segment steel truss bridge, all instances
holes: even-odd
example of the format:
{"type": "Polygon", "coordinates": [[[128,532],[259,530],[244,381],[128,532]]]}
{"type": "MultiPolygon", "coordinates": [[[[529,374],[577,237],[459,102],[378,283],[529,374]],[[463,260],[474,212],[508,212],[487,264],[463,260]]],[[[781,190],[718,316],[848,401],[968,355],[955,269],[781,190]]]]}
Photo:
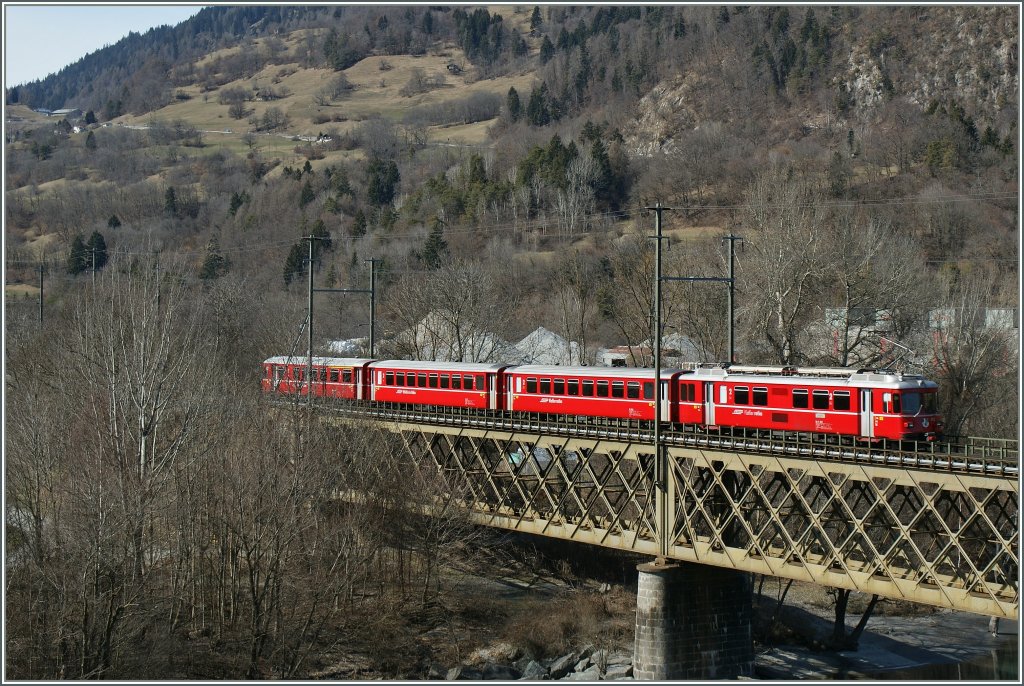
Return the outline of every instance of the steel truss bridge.
{"type": "Polygon", "coordinates": [[[722,432],[662,430],[663,462],[655,461],[651,424],[623,421],[611,423],[572,417],[549,421],[506,413],[317,401],[318,411],[335,420],[369,422],[398,435],[411,458],[431,460],[477,524],[802,581],[986,615],[1017,619],[1019,611],[1019,463],[1017,441],[963,439],[948,443],[922,443],[899,450],[815,442],[805,436],[734,435],[722,432]]]}

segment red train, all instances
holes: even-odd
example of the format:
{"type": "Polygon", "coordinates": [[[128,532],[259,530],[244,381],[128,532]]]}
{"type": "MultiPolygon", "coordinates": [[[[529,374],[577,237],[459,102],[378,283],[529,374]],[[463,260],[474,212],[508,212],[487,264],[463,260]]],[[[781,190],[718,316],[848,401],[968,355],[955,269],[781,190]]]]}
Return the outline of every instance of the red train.
{"type": "MultiPolygon", "coordinates": [[[[661,420],[679,425],[801,432],[844,436],[868,440],[933,440],[942,436],[942,419],[937,410],[937,384],[922,377],[888,371],[731,365],[690,370],[663,370],[661,376],[661,420]]],[[[650,420],[654,418],[654,370],[634,368],[527,366],[313,357],[310,393],[319,397],[542,414],[650,420]]],[[[275,357],[264,361],[263,391],[284,394],[306,394],[307,357],[275,357]]]]}

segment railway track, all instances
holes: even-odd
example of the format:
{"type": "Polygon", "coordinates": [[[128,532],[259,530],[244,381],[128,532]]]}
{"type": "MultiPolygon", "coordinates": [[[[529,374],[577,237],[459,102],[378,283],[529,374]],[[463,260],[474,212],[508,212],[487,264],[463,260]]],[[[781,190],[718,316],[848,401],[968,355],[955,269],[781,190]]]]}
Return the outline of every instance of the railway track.
{"type": "MultiPolygon", "coordinates": [[[[688,427],[662,427],[662,442],[667,445],[850,463],[862,463],[915,469],[983,475],[1016,479],[1019,475],[1019,454],[1017,440],[966,437],[950,437],[942,441],[903,442],[897,446],[831,442],[803,434],[772,435],[768,432],[735,432],[688,427]]],[[[587,438],[646,443],[653,443],[653,431],[649,422],[583,417],[525,417],[508,412],[466,410],[459,408],[426,408],[419,406],[400,406],[369,402],[355,402],[317,398],[314,407],[337,414],[361,418],[433,426],[461,427],[524,433],[541,433],[569,438],[587,438]]],[[[274,404],[286,406],[297,405],[293,400],[274,404]]]]}

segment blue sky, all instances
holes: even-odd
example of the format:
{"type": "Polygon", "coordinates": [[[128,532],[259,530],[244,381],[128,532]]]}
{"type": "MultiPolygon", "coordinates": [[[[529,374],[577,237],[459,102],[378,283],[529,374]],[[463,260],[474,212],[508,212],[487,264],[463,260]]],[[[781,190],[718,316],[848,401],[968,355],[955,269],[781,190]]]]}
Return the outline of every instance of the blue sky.
{"type": "Polygon", "coordinates": [[[164,24],[175,25],[196,14],[204,5],[101,5],[75,4],[71,5],[39,4],[12,5],[4,3],[4,82],[7,87],[42,78],[107,45],[112,45],[132,31],[143,33],[150,28],[164,24]]]}

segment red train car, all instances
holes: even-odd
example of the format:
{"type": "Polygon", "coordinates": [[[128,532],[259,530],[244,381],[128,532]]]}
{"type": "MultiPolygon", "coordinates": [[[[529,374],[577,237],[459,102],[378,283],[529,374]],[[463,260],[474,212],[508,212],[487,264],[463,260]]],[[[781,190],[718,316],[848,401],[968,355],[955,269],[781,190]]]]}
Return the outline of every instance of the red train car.
{"type": "Polygon", "coordinates": [[[370,399],[377,401],[482,409],[504,409],[504,365],[446,362],[388,360],[374,362],[369,365],[370,377],[370,399]]]}
{"type": "Polygon", "coordinates": [[[745,366],[733,365],[728,368],[703,368],[679,377],[677,395],[681,400],[677,420],[687,424],[832,434],[867,439],[934,439],[942,434],[942,419],[937,410],[937,384],[917,375],[900,374],[885,370],[867,370],[745,366]]]}
{"type": "MultiPolygon", "coordinates": [[[[655,401],[654,391],[655,377],[653,369],[632,368],[540,366],[516,366],[506,370],[508,394],[507,408],[513,411],[644,420],[653,420],[655,401]]],[[[662,421],[675,421],[673,410],[676,403],[674,391],[678,387],[674,380],[682,373],[678,370],[662,370],[662,421]]]]}
{"type": "MultiPolygon", "coordinates": [[[[313,396],[358,400],[366,399],[368,395],[369,374],[366,367],[373,360],[360,358],[312,357],[312,386],[309,390],[313,396]]],[[[309,358],[296,356],[280,356],[270,358],[264,361],[264,373],[262,385],[264,391],[292,395],[296,394],[303,395],[307,394],[306,377],[309,358]]]]}

